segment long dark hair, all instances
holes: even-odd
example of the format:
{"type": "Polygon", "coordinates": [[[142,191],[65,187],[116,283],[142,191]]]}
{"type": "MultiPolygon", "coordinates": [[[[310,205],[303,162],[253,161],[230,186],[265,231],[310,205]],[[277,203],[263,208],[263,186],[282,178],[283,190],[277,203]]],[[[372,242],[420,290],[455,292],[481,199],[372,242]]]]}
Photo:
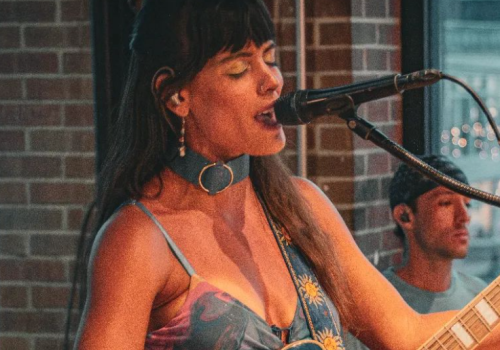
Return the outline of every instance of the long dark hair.
{"type": "MultiPolygon", "coordinates": [[[[159,195],[163,186],[160,175],[165,166],[165,161],[176,146],[176,134],[179,121],[175,115],[161,108],[163,101],[196,76],[210,58],[222,50],[239,51],[251,40],[258,46],[275,38],[274,27],[270,16],[262,0],[146,0],[138,15],[131,40],[132,53],[129,72],[118,117],[114,126],[109,149],[100,175],[89,242],[91,244],[98,230],[122,202],[130,198],[141,199],[144,195],[144,185],[156,176],[160,181],[159,195]],[[160,68],[167,66],[175,73],[152,93],[151,86],[154,75],[160,68]]],[[[308,206],[291,179],[290,173],[277,156],[251,157],[251,180],[264,199],[273,218],[287,229],[293,243],[297,245],[311,264],[318,278],[337,307],[343,321],[348,323],[351,319],[348,309],[350,299],[346,281],[343,277],[331,241],[315,222],[308,206]]],[[[88,262],[88,253],[81,256],[80,267],[84,270],[88,262]]],[[[81,280],[81,298],[85,297],[85,281],[81,280]]]]}

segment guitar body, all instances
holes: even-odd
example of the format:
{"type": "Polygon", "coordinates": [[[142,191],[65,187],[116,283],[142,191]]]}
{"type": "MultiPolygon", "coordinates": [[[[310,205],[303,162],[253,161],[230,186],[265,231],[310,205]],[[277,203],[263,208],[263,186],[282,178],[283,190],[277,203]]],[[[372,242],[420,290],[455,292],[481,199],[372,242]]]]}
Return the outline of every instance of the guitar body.
{"type": "Polygon", "coordinates": [[[292,350],[290,349],[297,350],[326,350],[326,348],[320,342],[313,340],[300,340],[302,341],[297,341],[290,344],[289,344],[281,349],[282,350],[292,350]]]}

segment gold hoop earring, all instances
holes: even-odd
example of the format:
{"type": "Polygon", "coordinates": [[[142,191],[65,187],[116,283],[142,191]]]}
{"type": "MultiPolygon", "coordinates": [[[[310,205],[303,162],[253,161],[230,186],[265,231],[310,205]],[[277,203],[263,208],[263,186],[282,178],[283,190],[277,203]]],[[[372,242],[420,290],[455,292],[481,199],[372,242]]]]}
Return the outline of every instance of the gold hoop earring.
{"type": "Polygon", "coordinates": [[[179,135],[179,145],[178,150],[179,148],[179,153],[180,157],[184,157],[186,153],[185,136],[185,117],[182,117],[181,127],[179,135]]]}

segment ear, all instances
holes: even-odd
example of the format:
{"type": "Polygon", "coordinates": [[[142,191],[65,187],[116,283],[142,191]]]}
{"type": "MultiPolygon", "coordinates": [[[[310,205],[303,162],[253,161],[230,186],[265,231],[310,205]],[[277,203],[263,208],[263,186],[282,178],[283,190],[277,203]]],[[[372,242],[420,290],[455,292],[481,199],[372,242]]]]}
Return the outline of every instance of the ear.
{"type": "Polygon", "coordinates": [[[182,89],[175,93],[168,98],[165,102],[166,106],[169,110],[175,114],[180,117],[187,117],[189,113],[190,107],[189,100],[190,102],[189,93],[187,89],[182,89]]]}
{"type": "MultiPolygon", "coordinates": [[[[189,95],[187,89],[181,89],[177,91],[173,90],[167,88],[162,91],[162,95],[158,97],[165,108],[167,108],[175,114],[180,117],[186,117],[189,113],[189,95]]],[[[157,96],[160,90],[163,83],[170,79],[172,79],[175,75],[174,71],[169,67],[166,66],[159,69],[155,74],[152,80],[151,86],[151,90],[154,96],[157,96]]]]}
{"type": "Polygon", "coordinates": [[[408,231],[413,229],[415,217],[413,211],[408,205],[404,204],[399,204],[394,207],[392,212],[393,218],[396,222],[404,231],[408,231]]]}

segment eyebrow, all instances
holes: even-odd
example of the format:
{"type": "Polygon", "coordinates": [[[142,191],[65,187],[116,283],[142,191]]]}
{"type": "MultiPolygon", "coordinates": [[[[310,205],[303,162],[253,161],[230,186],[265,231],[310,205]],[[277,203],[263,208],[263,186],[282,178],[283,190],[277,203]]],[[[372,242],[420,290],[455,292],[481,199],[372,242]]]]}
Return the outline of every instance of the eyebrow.
{"type": "MultiPolygon", "coordinates": [[[[238,52],[230,55],[222,59],[218,62],[219,65],[222,64],[229,62],[242,57],[251,57],[253,54],[247,51],[240,51],[238,52]]],[[[273,49],[276,47],[276,44],[273,42],[269,44],[269,45],[263,52],[264,54],[273,49]]]]}

